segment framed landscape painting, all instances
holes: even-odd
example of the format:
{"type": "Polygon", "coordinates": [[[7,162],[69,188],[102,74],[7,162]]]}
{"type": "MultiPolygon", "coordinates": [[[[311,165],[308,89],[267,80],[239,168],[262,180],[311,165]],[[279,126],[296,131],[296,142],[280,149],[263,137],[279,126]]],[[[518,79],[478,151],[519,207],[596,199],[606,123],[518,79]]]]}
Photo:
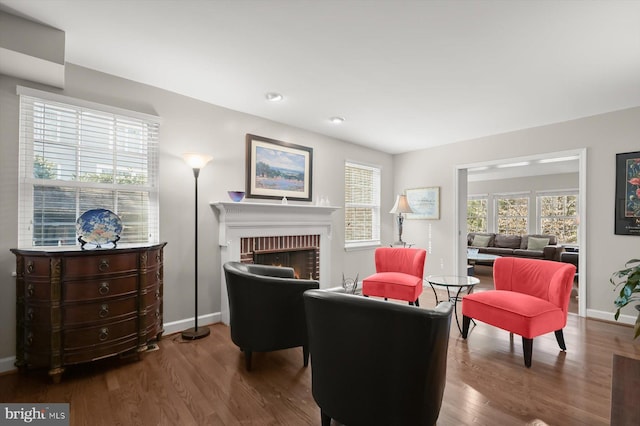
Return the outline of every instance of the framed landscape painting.
{"type": "Polygon", "coordinates": [[[250,198],[281,199],[285,197],[290,200],[312,201],[312,179],[313,149],[311,148],[254,135],[246,134],[246,195],[250,198]]]}
{"type": "Polygon", "coordinates": [[[426,188],[407,189],[406,192],[407,201],[414,213],[407,213],[407,219],[440,219],[440,187],[424,187],[426,188]]]}
{"type": "Polygon", "coordinates": [[[615,234],[624,235],[636,235],[640,236],[640,151],[635,152],[616,154],[616,192],[615,215],[615,234]]]}

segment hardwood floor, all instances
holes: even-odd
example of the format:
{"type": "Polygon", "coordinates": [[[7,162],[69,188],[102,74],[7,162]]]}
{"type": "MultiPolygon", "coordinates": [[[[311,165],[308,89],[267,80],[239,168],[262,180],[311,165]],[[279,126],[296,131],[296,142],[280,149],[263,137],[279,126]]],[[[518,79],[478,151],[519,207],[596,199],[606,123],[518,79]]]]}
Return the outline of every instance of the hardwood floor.
{"type": "MultiPolygon", "coordinates": [[[[70,402],[71,425],[320,425],[320,414],[311,394],[311,369],[302,367],[301,348],[254,355],[252,373],[245,372],[243,354],[230,342],[229,329],[221,323],[211,326],[211,335],[205,339],[187,342],[182,341],[179,335],[167,336],[159,342],[159,350],[147,353],[141,362],[131,359],[109,359],[68,368],[60,385],[51,384],[44,372],[31,372],[23,375],[10,373],[0,376],[0,402],[70,402]]],[[[640,360],[640,343],[632,341],[632,327],[581,318],[571,314],[564,333],[568,351],[560,352],[553,333],[534,339],[533,362],[531,369],[524,368],[521,339],[516,335],[512,341],[508,333],[481,323],[471,329],[468,340],[463,340],[453,321],[451,330],[446,387],[438,425],[608,425],[610,416],[612,359],[614,353],[640,360]]],[[[433,293],[425,290],[420,300],[422,308],[434,305],[433,293]]]]}

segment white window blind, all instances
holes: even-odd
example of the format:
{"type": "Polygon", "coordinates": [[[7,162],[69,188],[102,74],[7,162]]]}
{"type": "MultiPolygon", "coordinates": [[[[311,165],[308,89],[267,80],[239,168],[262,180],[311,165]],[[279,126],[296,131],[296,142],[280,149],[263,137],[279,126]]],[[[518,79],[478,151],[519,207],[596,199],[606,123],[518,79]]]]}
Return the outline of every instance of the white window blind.
{"type": "Polygon", "coordinates": [[[105,106],[104,110],[86,107],[86,102],[43,92],[41,97],[33,90],[19,88],[20,101],[19,247],[50,246],[67,246],[77,244],[75,227],[76,219],[87,210],[101,208],[112,210],[122,218],[124,227],[119,244],[157,242],[159,238],[158,209],[158,147],[159,121],[152,116],[119,110],[105,106]]]}
{"type": "Polygon", "coordinates": [[[345,248],[376,245],[380,245],[380,168],[378,167],[346,162],[345,167],[345,248]]]}

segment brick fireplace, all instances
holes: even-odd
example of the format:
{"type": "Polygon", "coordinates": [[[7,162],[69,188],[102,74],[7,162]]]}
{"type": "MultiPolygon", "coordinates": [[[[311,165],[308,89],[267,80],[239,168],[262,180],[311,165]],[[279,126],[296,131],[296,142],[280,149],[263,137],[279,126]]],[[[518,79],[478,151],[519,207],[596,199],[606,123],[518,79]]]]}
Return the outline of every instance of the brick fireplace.
{"type": "Polygon", "coordinates": [[[251,237],[241,238],[240,261],[244,263],[250,263],[292,267],[297,278],[318,280],[320,276],[320,235],[295,235],[289,236],[251,237]]]}
{"type": "MultiPolygon", "coordinates": [[[[331,278],[330,245],[332,226],[332,215],[339,207],[288,204],[256,203],[242,201],[238,203],[228,202],[211,203],[218,213],[221,265],[228,261],[255,262],[255,255],[271,256],[267,264],[273,264],[273,257],[279,262],[287,252],[289,257],[303,258],[303,266],[299,272],[300,278],[307,278],[311,275],[320,282],[320,288],[331,288],[331,278]]],[[[221,317],[223,323],[229,324],[228,299],[224,273],[221,269],[221,317]]]]}

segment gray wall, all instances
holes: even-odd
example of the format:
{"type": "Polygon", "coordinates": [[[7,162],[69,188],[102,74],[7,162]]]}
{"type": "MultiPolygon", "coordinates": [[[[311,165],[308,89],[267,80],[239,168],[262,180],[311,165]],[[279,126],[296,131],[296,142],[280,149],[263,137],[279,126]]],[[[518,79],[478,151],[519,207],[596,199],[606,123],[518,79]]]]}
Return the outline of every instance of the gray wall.
{"type": "MultiPolygon", "coordinates": [[[[437,221],[405,221],[405,235],[410,235],[419,246],[427,244],[431,234],[432,254],[428,257],[427,268],[434,272],[454,272],[456,229],[457,220],[455,216],[455,179],[457,166],[585,148],[587,152],[586,191],[587,200],[586,217],[586,241],[581,241],[581,246],[587,244],[587,259],[581,260],[586,266],[587,285],[586,294],[587,315],[597,316],[613,320],[614,296],[609,280],[611,273],[622,267],[627,260],[639,257],[640,237],[614,235],[615,154],[640,150],[640,107],[624,110],[561,123],[486,137],[394,156],[395,184],[396,193],[407,188],[425,186],[441,186],[441,219],[437,221]]],[[[634,315],[635,311],[630,307],[622,313],[634,315]]]]}
{"type": "MultiPolygon", "coordinates": [[[[85,100],[160,116],[162,120],[160,134],[160,239],[168,242],[165,253],[164,321],[171,322],[192,318],[194,290],[193,173],[180,157],[183,152],[194,151],[213,155],[214,159],[201,172],[199,179],[199,315],[217,313],[220,309],[220,251],[218,245],[218,220],[208,203],[218,201],[229,201],[226,191],[244,189],[245,175],[245,134],[250,133],[311,147],[314,154],[313,195],[326,195],[333,205],[344,207],[344,162],[348,159],[382,166],[382,200],[388,200],[387,211],[393,202],[393,159],[391,155],[220,107],[145,85],[73,65],[66,64],[65,90],[58,90],[0,75],[0,189],[2,196],[0,208],[0,369],[15,353],[15,286],[12,274],[15,269],[15,258],[8,250],[17,245],[18,183],[18,115],[19,99],[15,91],[18,84],[50,91],[85,100]]],[[[341,208],[333,214],[333,230],[330,258],[333,282],[340,283],[343,271],[346,276],[366,276],[374,271],[373,249],[344,252],[344,214],[341,208]]],[[[393,215],[383,215],[381,241],[393,241],[393,215]]]]}

